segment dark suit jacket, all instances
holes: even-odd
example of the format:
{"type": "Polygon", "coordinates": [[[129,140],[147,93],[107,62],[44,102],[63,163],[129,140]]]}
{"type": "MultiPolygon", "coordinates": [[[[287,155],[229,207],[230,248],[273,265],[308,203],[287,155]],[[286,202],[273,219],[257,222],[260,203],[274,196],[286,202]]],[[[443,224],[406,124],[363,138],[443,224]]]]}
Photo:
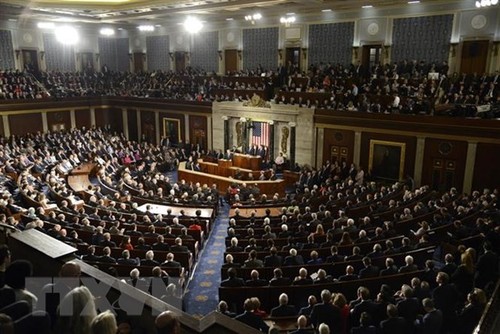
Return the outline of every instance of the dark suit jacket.
{"type": "Polygon", "coordinates": [[[303,265],[304,263],[304,261],[301,255],[296,255],[298,256],[287,256],[284,261],[284,265],[286,266],[297,265],[303,265]]]}
{"type": "Polygon", "coordinates": [[[381,329],[380,333],[387,334],[397,334],[406,333],[407,331],[407,323],[405,319],[401,317],[397,317],[393,318],[390,318],[381,322],[380,325],[380,329],[381,329]]]}
{"type": "Polygon", "coordinates": [[[269,285],[272,286],[284,286],[289,285],[291,284],[291,280],[289,278],[285,277],[280,277],[282,278],[274,278],[269,281],[269,285]]]}
{"type": "Polygon", "coordinates": [[[221,287],[238,287],[245,286],[245,283],[242,278],[237,278],[228,278],[222,281],[221,282],[221,287]]]}
{"type": "Polygon", "coordinates": [[[394,265],[392,266],[384,269],[380,271],[380,276],[384,276],[393,275],[398,273],[398,270],[396,266],[394,265]]]}
{"type": "Polygon", "coordinates": [[[331,304],[318,303],[314,306],[310,316],[311,322],[316,328],[322,323],[324,323],[328,325],[332,333],[338,333],[340,329],[341,323],[341,313],[339,308],[331,304]]]}
{"type": "Polygon", "coordinates": [[[405,318],[405,319],[408,323],[409,324],[413,324],[416,319],[417,315],[420,310],[420,304],[417,298],[410,298],[401,300],[397,303],[397,307],[399,316],[405,318]]]}
{"type": "Polygon", "coordinates": [[[245,311],[245,312],[235,317],[235,319],[265,333],[269,332],[269,326],[263,321],[261,317],[250,312],[245,311]]]}
{"type": "Polygon", "coordinates": [[[263,279],[258,279],[256,280],[250,279],[245,282],[246,287],[247,286],[251,286],[255,287],[262,286],[267,286],[269,282],[263,279]]]}
{"type": "Polygon", "coordinates": [[[278,255],[269,255],[264,258],[264,266],[267,267],[275,267],[273,268],[280,267],[282,264],[282,257],[278,255]]]}
{"type": "Polygon", "coordinates": [[[498,254],[497,256],[494,252],[489,251],[479,257],[476,267],[475,285],[482,288],[489,282],[498,280],[499,262],[498,254]]]}
{"type": "Polygon", "coordinates": [[[100,257],[99,256],[99,260],[100,262],[109,263],[116,263],[116,259],[112,258],[114,257],[104,255],[100,257]]]}
{"type": "Polygon", "coordinates": [[[350,281],[359,279],[359,277],[358,276],[354,274],[353,275],[349,275],[345,274],[347,275],[343,275],[339,277],[339,281],[350,281]]]}
{"type": "Polygon", "coordinates": [[[442,313],[441,311],[436,309],[436,310],[430,312],[424,315],[421,323],[419,327],[420,327],[422,333],[431,334],[439,334],[441,330],[443,319],[442,313]]]}
{"type": "Polygon", "coordinates": [[[295,316],[298,314],[297,313],[294,306],[290,305],[281,305],[277,307],[276,307],[271,310],[270,316],[273,317],[280,317],[295,316]]]}
{"type": "Polygon", "coordinates": [[[360,270],[359,275],[360,278],[362,279],[366,278],[375,277],[379,276],[379,268],[375,266],[371,265],[369,266],[364,268],[360,270]]]}

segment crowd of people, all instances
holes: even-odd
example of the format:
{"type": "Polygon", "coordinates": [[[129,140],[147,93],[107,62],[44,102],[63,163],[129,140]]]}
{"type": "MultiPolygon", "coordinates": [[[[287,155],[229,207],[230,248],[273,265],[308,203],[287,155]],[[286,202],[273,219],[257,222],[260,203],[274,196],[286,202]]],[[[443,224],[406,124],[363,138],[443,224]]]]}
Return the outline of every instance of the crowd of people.
{"type": "MultiPolygon", "coordinates": [[[[324,323],[329,329],[324,333],[471,333],[477,323],[499,277],[500,225],[498,206],[498,189],[461,195],[454,189],[434,198],[427,187],[412,189],[412,183],[378,187],[374,182],[360,182],[358,168],[328,163],[318,171],[303,171],[296,196],[277,200],[284,208],[279,216],[272,215],[241,217],[237,208],[229,223],[225,263],[228,276],[221,281],[221,287],[256,287],[267,288],[339,283],[360,280],[357,297],[350,301],[341,290],[323,290],[320,296],[312,294],[307,300],[294,299],[289,305],[286,294],[263,308],[257,296],[244,301],[243,312],[238,315],[229,301],[222,301],[218,310],[264,332],[269,328],[260,320],[282,316],[297,317],[297,333],[302,333],[313,327],[321,333],[320,325],[324,323]],[[372,291],[363,285],[364,279],[394,275],[413,272],[416,276],[398,289],[382,283],[379,291],[372,291]],[[418,261],[412,254],[430,246],[435,255],[418,261]],[[472,246],[465,246],[462,241],[476,236],[482,241],[472,246]],[[345,273],[331,274],[333,265],[345,267],[345,273]],[[413,221],[419,229],[401,228],[413,221]],[[297,270],[294,274],[290,274],[289,266],[297,270]],[[448,252],[445,243],[456,251],[448,252]],[[239,271],[245,272],[245,277],[238,276],[239,271]],[[399,265],[396,257],[404,259],[399,265]],[[446,233],[439,233],[439,229],[446,229],[446,233]]],[[[239,205],[258,208],[263,205],[248,198],[239,205]]]]}
{"type": "Polygon", "coordinates": [[[499,99],[499,72],[488,74],[464,74],[454,73],[448,76],[448,66],[446,62],[438,65],[415,61],[404,61],[387,65],[378,64],[370,68],[364,68],[360,63],[345,67],[339,64],[313,64],[304,73],[290,63],[275,70],[265,70],[260,67],[254,71],[241,71],[221,76],[198,69],[191,68],[181,71],[159,71],[137,73],[87,70],[79,72],[61,72],[55,71],[39,73],[40,85],[31,74],[18,71],[0,71],[0,99],[38,99],[50,96],[59,98],[89,96],[124,96],[148,98],[158,98],[189,101],[242,101],[249,100],[255,91],[260,91],[266,99],[278,104],[287,104],[326,109],[380,113],[390,113],[431,114],[437,105],[448,105],[455,106],[454,112],[463,116],[476,116],[477,106],[489,105],[495,114],[499,99]],[[329,95],[322,100],[302,95],[298,97],[286,97],[284,93],[325,93],[329,95]],[[246,78],[255,78],[250,83],[246,78]]]}

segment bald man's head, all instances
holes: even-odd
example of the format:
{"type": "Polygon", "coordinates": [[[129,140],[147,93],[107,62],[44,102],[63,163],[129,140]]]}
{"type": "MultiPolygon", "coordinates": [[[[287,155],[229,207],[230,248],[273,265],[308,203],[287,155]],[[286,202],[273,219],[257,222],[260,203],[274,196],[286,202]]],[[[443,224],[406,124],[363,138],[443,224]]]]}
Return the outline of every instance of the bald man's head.
{"type": "Polygon", "coordinates": [[[176,315],[171,311],[164,311],[156,317],[155,321],[155,325],[157,329],[157,334],[180,334],[180,323],[178,320],[176,315]]]}
{"type": "Polygon", "coordinates": [[[61,277],[79,277],[81,273],[81,269],[79,265],[76,263],[71,261],[66,263],[61,267],[60,274],[61,277]]]}

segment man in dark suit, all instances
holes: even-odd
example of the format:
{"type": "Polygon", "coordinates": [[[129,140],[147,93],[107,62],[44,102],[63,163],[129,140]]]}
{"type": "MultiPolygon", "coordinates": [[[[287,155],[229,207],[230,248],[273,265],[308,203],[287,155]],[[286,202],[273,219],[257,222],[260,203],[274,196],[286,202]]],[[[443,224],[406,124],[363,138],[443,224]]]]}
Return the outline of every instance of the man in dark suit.
{"type": "Polygon", "coordinates": [[[82,260],[85,261],[90,262],[94,262],[99,261],[99,257],[95,255],[95,247],[91,245],[87,249],[87,254],[82,256],[82,260]]]}
{"type": "Polygon", "coordinates": [[[387,307],[387,312],[388,320],[383,320],[380,324],[380,329],[381,329],[380,333],[387,334],[397,334],[404,333],[408,332],[406,320],[402,317],[398,316],[398,311],[395,305],[389,304],[387,307]]]}
{"type": "Polygon", "coordinates": [[[297,330],[288,333],[291,334],[311,334],[313,333],[312,329],[308,328],[308,321],[306,316],[304,315],[300,315],[297,320],[297,330]]]}
{"type": "Polygon", "coordinates": [[[176,268],[180,268],[181,266],[181,264],[177,261],[174,260],[174,254],[172,253],[168,253],[166,257],[166,261],[160,264],[161,267],[176,268]]]}
{"type": "Polygon", "coordinates": [[[367,257],[364,257],[363,260],[364,268],[360,270],[359,275],[361,279],[373,277],[377,277],[379,274],[379,268],[373,265],[372,266],[371,258],[367,257]]]}
{"type": "Polygon", "coordinates": [[[259,268],[264,266],[264,264],[262,260],[257,259],[257,252],[256,250],[252,250],[249,254],[249,258],[245,261],[243,267],[248,268],[259,268]]]}
{"type": "Polygon", "coordinates": [[[426,313],[423,317],[421,321],[418,322],[418,327],[421,333],[432,334],[438,334],[441,332],[441,328],[443,323],[443,316],[441,311],[435,308],[433,300],[430,298],[425,298],[422,302],[422,304],[426,313]]]}
{"type": "Polygon", "coordinates": [[[169,251],[170,249],[170,245],[164,242],[164,237],[163,235],[159,235],[157,238],[157,242],[152,245],[152,249],[154,250],[161,251],[169,251]]]}
{"type": "Polygon", "coordinates": [[[179,237],[178,236],[175,240],[175,246],[174,244],[171,248],[171,251],[178,252],[189,252],[189,250],[187,246],[182,245],[182,239],[179,237]]]}
{"type": "Polygon", "coordinates": [[[285,266],[302,265],[304,264],[304,261],[301,255],[297,255],[297,251],[295,248],[291,248],[289,252],[290,255],[285,258],[284,263],[285,266]]]}
{"type": "Polygon", "coordinates": [[[407,255],[405,258],[405,263],[407,264],[403,266],[399,269],[399,273],[406,273],[411,272],[418,271],[418,267],[414,264],[414,260],[412,256],[411,255],[407,255]]]}
{"type": "Polygon", "coordinates": [[[150,250],[146,252],[145,257],[145,258],[140,261],[141,265],[144,266],[158,266],[160,263],[158,261],[154,260],[154,252],[151,250],[150,250]]]}
{"type": "Polygon", "coordinates": [[[325,289],[321,293],[321,298],[322,302],[315,305],[312,310],[310,317],[311,318],[311,322],[315,328],[318,328],[321,323],[327,324],[333,333],[337,333],[340,331],[341,323],[341,313],[339,308],[332,304],[332,296],[330,291],[325,289]]]}
{"type": "Polygon", "coordinates": [[[432,298],[434,301],[436,308],[440,310],[443,314],[443,330],[453,332],[456,330],[456,326],[458,319],[456,312],[459,302],[459,294],[457,289],[453,283],[449,283],[449,276],[443,272],[439,272],[436,277],[436,283],[439,285],[432,291],[432,298]]]}
{"type": "Polygon", "coordinates": [[[385,265],[386,263],[386,268],[380,271],[380,276],[384,276],[393,275],[398,273],[398,268],[394,264],[394,260],[391,258],[386,258],[385,265]]]}
{"type": "Polygon", "coordinates": [[[315,296],[316,295],[310,295],[308,298],[308,306],[302,307],[299,311],[299,316],[302,315],[309,317],[312,311],[313,307],[317,304],[317,300],[315,296]]]}
{"type": "Polygon", "coordinates": [[[291,284],[291,280],[287,277],[283,277],[283,274],[281,269],[279,268],[277,268],[273,270],[274,276],[269,282],[269,285],[272,286],[284,286],[289,285],[291,284]]]}
{"type": "Polygon", "coordinates": [[[256,270],[252,270],[251,273],[251,278],[245,282],[245,285],[248,286],[258,287],[259,286],[267,286],[268,284],[268,282],[266,280],[262,279],[259,278],[259,272],[256,270]]]}
{"type": "Polygon", "coordinates": [[[281,266],[282,264],[282,257],[278,255],[277,256],[277,251],[276,247],[273,246],[270,251],[270,255],[266,256],[264,259],[264,266],[267,267],[271,267],[276,268],[281,266]]]}
{"type": "Polygon", "coordinates": [[[350,265],[349,264],[346,268],[346,274],[339,277],[338,280],[341,282],[355,280],[359,279],[358,275],[354,274],[354,267],[350,265]]]}
{"type": "Polygon", "coordinates": [[[222,281],[221,282],[221,287],[238,287],[245,286],[245,283],[242,278],[237,277],[237,272],[235,268],[229,268],[227,272],[228,276],[228,278],[222,281]]]}
{"type": "Polygon", "coordinates": [[[351,316],[351,322],[352,326],[356,326],[359,322],[360,317],[363,312],[366,312],[373,315],[375,313],[377,306],[370,298],[370,292],[368,288],[362,286],[358,288],[357,293],[358,298],[355,300],[350,302],[351,312],[350,310],[351,316]]]}
{"type": "Polygon", "coordinates": [[[279,297],[279,306],[276,307],[271,310],[270,316],[273,317],[282,317],[295,316],[298,314],[297,313],[294,306],[290,305],[288,305],[288,296],[286,293],[282,293],[279,297]]]}
{"type": "Polygon", "coordinates": [[[441,269],[440,271],[445,272],[450,278],[456,270],[457,268],[454,258],[452,254],[449,253],[445,255],[445,264],[441,269]]]}
{"type": "Polygon", "coordinates": [[[401,292],[402,294],[402,298],[397,304],[398,314],[406,320],[409,329],[413,329],[416,318],[420,310],[420,304],[417,298],[413,297],[413,290],[410,286],[406,284],[402,286],[401,292]]]}
{"type": "Polygon", "coordinates": [[[489,282],[494,282],[498,279],[499,269],[499,258],[497,254],[493,252],[491,243],[487,241],[483,244],[484,254],[480,256],[477,262],[476,266],[476,270],[474,282],[476,287],[483,289],[489,282]]]}
{"type": "Polygon", "coordinates": [[[139,258],[130,258],[130,254],[129,250],[123,250],[122,255],[122,257],[117,260],[117,263],[120,264],[131,265],[138,266],[140,265],[140,261],[139,258]]]}
{"type": "Polygon", "coordinates": [[[261,317],[253,313],[254,304],[249,298],[244,301],[244,313],[241,314],[235,317],[235,319],[248,325],[249,326],[261,331],[262,332],[267,333],[269,330],[269,326],[263,321],[261,317]]]}
{"type": "Polygon", "coordinates": [[[108,247],[104,247],[103,250],[103,254],[100,258],[99,256],[99,262],[110,263],[114,264],[116,263],[116,259],[110,256],[111,252],[111,249],[108,247]]]}

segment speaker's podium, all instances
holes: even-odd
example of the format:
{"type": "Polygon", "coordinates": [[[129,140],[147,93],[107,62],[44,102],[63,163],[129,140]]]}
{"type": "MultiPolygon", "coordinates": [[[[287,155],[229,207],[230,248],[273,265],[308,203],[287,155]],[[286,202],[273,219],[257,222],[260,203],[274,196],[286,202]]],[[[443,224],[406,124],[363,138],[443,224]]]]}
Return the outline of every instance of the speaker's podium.
{"type": "Polygon", "coordinates": [[[246,154],[234,153],[233,156],[233,166],[254,171],[258,171],[262,168],[260,168],[261,158],[260,156],[255,156],[246,154]]]}

